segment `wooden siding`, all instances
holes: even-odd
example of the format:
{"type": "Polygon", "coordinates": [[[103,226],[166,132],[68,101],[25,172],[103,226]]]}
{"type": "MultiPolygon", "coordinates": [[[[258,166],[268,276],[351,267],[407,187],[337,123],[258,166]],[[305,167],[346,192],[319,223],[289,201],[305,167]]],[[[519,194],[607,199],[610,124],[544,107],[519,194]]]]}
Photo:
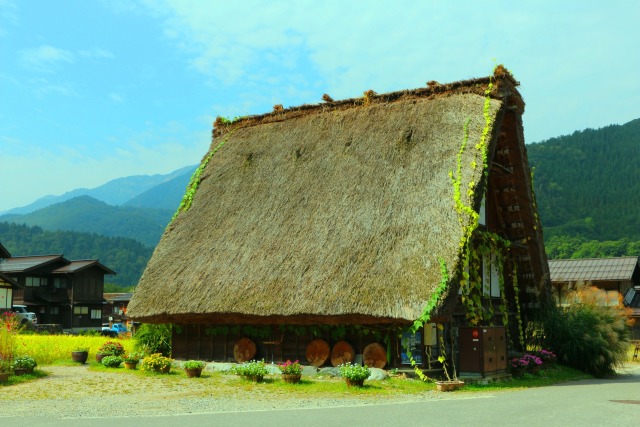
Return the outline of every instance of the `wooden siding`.
{"type": "MultiPolygon", "coordinates": [[[[173,358],[180,360],[187,360],[191,359],[220,362],[235,362],[233,350],[235,344],[240,338],[247,337],[253,340],[257,349],[254,359],[259,360],[263,359],[270,363],[272,359],[272,348],[263,343],[267,338],[242,332],[240,327],[235,328],[239,332],[230,332],[226,334],[212,334],[207,332],[215,329],[219,325],[186,325],[173,328],[172,338],[173,358]]],[[[298,360],[304,365],[308,364],[306,357],[306,348],[311,341],[317,338],[325,340],[329,345],[331,350],[337,341],[345,341],[352,345],[356,354],[362,354],[367,345],[378,342],[386,348],[386,344],[382,340],[370,333],[348,333],[339,338],[333,337],[327,332],[318,336],[314,335],[309,332],[304,333],[284,332],[282,342],[282,350],[276,350],[274,359],[275,363],[288,360],[298,360]]],[[[400,366],[400,343],[395,333],[389,333],[392,361],[390,366],[400,366]]],[[[324,366],[331,366],[330,356],[324,366]]],[[[228,329],[233,330],[233,325],[228,329]]]]}

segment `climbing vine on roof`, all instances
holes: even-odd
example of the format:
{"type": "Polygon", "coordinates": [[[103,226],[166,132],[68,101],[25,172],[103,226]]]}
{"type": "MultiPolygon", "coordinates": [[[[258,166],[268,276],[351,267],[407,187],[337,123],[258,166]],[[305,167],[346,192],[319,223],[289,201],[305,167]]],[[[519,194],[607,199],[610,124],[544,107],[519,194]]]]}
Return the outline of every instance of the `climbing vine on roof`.
{"type": "Polygon", "coordinates": [[[181,212],[186,212],[190,208],[200,183],[200,177],[210,160],[225,143],[232,132],[227,135],[227,138],[223,139],[203,160],[198,168],[194,172],[186,189],[186,191],[180,204],[177,210],[173,216],[170,223],[170,225],[181,212]]]}

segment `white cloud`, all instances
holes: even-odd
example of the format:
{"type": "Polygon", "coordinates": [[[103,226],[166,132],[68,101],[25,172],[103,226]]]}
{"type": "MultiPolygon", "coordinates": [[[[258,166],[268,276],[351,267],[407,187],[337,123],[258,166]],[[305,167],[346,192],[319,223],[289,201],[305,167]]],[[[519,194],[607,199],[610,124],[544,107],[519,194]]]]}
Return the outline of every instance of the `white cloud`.
{"type": "Polygon", "coordinates": [[[125,102],[126,101],[124,95],[123,95],[119,93],[113,92],[108,95],[110,100],[116,103],[121,104],[125,102]]]}
{"type": "Polygon", "coordinates": [[[78,51],[78,54],[82,57],[92,59],[111,59],[115,58],[114,54],[107,50],[97,47],[91,47],[93,48],[78,51]]]}
{"type": "Polygon", "coordinates": [[[72,52],[54,47],[49,45],[43,45],[36,48],[23,50],[21,53],[21,63],[27,68],[35,71],[46,72],[52,72],[58,69],[61,64],[68,63],[73,63],[75,60],[75,56],[72,52]]]}
{"type": "Polygon", "coordinates": [[[31,84],[33,93],[38,96],[57,95],[61,95],[67,97],[80,97],[80,95],[77,91],[72,83],[55,83],[43,78],[39,78],[37,79],[30,79],[29,83],[31,84]]]}
{"type": "Polygon", "coordinates": [[[14,2],[7,0],[0,0],[0,37],[4,37],[10,32],[4,27],[10,25],[15,25],[19,22],[18,16],[16,12],[17,8],[14,2]]]}

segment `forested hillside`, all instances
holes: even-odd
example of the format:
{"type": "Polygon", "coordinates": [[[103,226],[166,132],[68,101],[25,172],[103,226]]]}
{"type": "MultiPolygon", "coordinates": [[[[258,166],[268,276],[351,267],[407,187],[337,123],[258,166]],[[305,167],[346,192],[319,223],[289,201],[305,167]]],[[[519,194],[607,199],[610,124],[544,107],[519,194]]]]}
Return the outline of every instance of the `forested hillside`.
{"type": "Polygon", "coordinates": [[[540,216],[542,221],[547,251],[551,258],[586,257],[632,255],[640,255],[640,172],[640,118],[623,125],[613,125],[595,130],[589,129],[527,146],[529,161],[534,170],[534,182],[540,216]]]}
{"type": "Polygon", "coordinates": [[[0,221],[4,221],[41,227],[46,230],[65,230],[100,234],[106,236],[131,238],[151,247],[155,247],[176,209],[157,209],[121,206],[112,206],[88,196],[82,196],[61,203],[55,204],[28,214],[20,215],[13,214],[0,216],[0,221]]]}
{"type": "Polygon", "coordinates": [[[99,259],[102,264],[115,271],[117,275],[113,276],[105,275],[105,282],[112,283],[125,287],[136,285],[154,249],[147,247],[136,240],[118,237],[107,237],[92,233],[85,233],[65,231],[46,231],[39,227],[32,227],[0,222],[0,243],[14,256],[62,254],[69,260],[84,259],[99,259]]]}

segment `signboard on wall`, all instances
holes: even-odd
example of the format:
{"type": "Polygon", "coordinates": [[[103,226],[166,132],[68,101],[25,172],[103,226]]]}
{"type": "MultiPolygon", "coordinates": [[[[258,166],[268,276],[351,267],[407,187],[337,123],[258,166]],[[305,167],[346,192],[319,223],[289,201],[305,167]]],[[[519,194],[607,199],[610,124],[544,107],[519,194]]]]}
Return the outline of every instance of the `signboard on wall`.
{"type": "Polygon", "coordinates": [[[407,332],[403,332],[401,342],[401,363],[404,364],[409,365],[412,363],[406,353],[407,347],[410,351],[414,361],[418,364],[422,363],[422,342],[423,335],[422,330],[415,333],[407,332]]]}

